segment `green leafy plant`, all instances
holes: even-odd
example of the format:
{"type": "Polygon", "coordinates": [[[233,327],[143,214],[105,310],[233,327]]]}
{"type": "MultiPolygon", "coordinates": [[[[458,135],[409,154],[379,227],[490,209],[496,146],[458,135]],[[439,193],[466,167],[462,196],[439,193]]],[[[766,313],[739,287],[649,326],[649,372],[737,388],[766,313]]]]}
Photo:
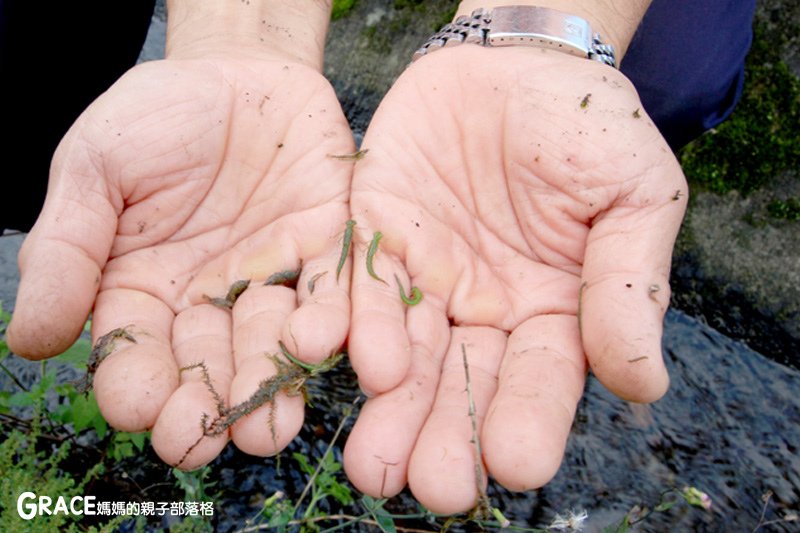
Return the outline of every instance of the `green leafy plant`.
{"type": "MultiPolygon", "coordinates": [[[[17,512],[16,499],[22,491],[27,490],[53,498],[83,496],[85,486],[99,477],[107,467],[105,461],[117,462],[144,450],[147,435],[111,431],[99,410],[93,392],[80,393],[74,383],[58,383],[55,370],[46,361],[40,362],[39,379],[27,386],[4,364],[10,354],[4,335],[11,316],[0,304],[0,368],[15,385],[16,391],[0,391],[0,427],[4,439],[0,447],[0,477],[2,481],[0,492],[0,531],[25,531],[33,524],[22,519],[17,512]],[[99,461],[77,480],[64,466],[76,446],[97,455],[99,461]],[[92,432],[88,439],[77,441],[77,436],[92,432]]],[[[79,516],[61,513],[35,518],[36,531],[75,531],[79,516]]],[[[89,340],[81,338],[55,360],[85,370],[91,347],[89,340]]],[[[127,517],[120,516],[104,524],[100,530],[112,530],[127,517]]],[[[88,530],[81,525],[80,530],[88,530]]]]}
{"type": "Polygon", "coordinates": [[[342,465],[334,459],[331,453],[325,453],[316,466],[311,464],[306,456],[298,453],[293,453],[292,456],[298,464],[301,470],[309,476],[315,476],[314,481],[311,485],[310,496],[303,518],[307,518],[319,514],[317,507],[319,503],[329,497],[333,498],[342,505],[351,505],[354,500],[350,489],[339,481],[336,476],[342,471],[342,465]]]}
{"type": "MultiPolygon", "coordinates": [[[[210,491],[217,483],[208,481],[212,474],[212,468],[207,465],[193,471],[185,472],[176,468],[172,469],[172,474],[176,479],[175,484],[177,488],[183,492],[183,502],[213,502],[220,494],[210,491]]],[[[213,525],[207,517],[199,515],[184,516],[180,523],[170,528],[170,532],[185,532],[189,533],[210,532],[214,530],[213,525]]]]}
{"type": "MultiPolygon", "coordinates": [[[[4,391],[0,394],[0,422],[4,439],[0,445],[0,531],[29,531],[34,524],[20,516],[17,510],[17,500],[22,492],[29,491],[35,494],[70,499],[75,496],[83,496],[85,485],[98,478],[105,468],[102,463],[95,464],[78,480],[62,468],[74,445],[69,438],[75,433],[63,429],[61,423],[67,420],[81,431],[94,423],[95,415],[90,402],[83,406],[74,388],[55,386],[56,374],[42,362],[40,379],[27,388],[2,362],[10,355],[5,339],[0,337],[0,364],[4,373],[15,383],[19,390],[14,392],[4,391]],[[67,398],[68,402],[53,410],[47,410],[49,392],[55,389],[60,397],[67,398]]],[[[78,527],[76,522],[81,516],[63,513],[55,513],[48,516],[36,516],[35,531],[112,531],[122,522],[122,517],[107,522],[97,527],[78,527]]],[[[0,304],[0,335],[4,334],[10,317],[0,304]]]]}
{"type": "MultiPolygon", "coordinates": [[[[93,392],[80,393],[74,383],[57,383],[56,374],[44,360],[41,364],[40,379],[27,389],[7,367],[2,366],[3,370],[16,384],[19,390],[14,392],[4,391],[0,392],[0,413],[8,415],[15,411],[20,416],[25,409],[35,409],[47,424],[50,431],[64,438],[74,437],[88,430],[93,430],[100,441],[108,437],[107,448],[107,455],[117,462],[143,451],[148,435],[144,433],[109,432],[109,428],[99,409],[93,392]],[[47,409],[48,398],[54,398],[57,407],[47,409]]],[[[56,360],[69,363],[79,369],[85,369],[92,345],[85,339],[79,339],[67,351],[57,357],[56,360]]],[[[0,365],[9,354],[7,346],[3,340],[0,346],[0,365]]],[[[7,312],[4,316],[0,315],[4,327],[9,319],[7,312]]]]}
{"type": "MultiPolygon", "coordinates": [[[[5,439],[0,446],[0,531],[28,531],[34,524],[20,516],[17,511],[17,499],[23,491],[30,491],[38,495],[48,495],[54,498],[61,496],[68,500],[75,496],[84,496],[86,484],[97,478],[105,468],[99,463],[87,471],[81,479],[77,479],[62,470],[61,465],[70,453],[71,446],[69,441],[54,445],[44,439],[37,417],[28,432],[13,430],[5,435],[5,439]]],[[[122,516],[109,521],[99,527],[79,528],[77,522],[82,516],[62,513],[56,513],[52,515],[35,516],[36,531],[113,531],[122,521],[122,516]]]]}
{"type": "Polygon", "coordinates": [[[295,503],[291,505],[280,492],[266,499],[261,514],[267,521],[267,526],[275,528],[279,531],[286,531],[288,526],[299,525],[302,531],[319,531],[318,521],[328,519],[327,515],[319,509],[319,503],[330,498],[344,506],[351,505],[354,501],[352,493],[346,483],[338,480],[343,465],[334,459],[332,450],[352,412],[352,405],[342,419],[332,439],[314,467],[305,455],[297,453],[291,455],[299,467],[308,477],[307,484],[295,503]],[[307,495],[309,495],[309,501],[306,505],[302,515],[297,516],[307,495]]]}
{"type": "Polygon", "coordinates": [[[187,472],[175,468],[171,471],[176,480],[176,486],[184,492],[184,501],[213,501],[217,494],[208,491],[217,484],[214,482],[207,481],[212,474],[212,470],[210,466],[206,465],[196,470],[187,472]]]}
{"type": "Polygon", "coordinates": [[[712,503],[710,497],[704,492],[693,486],[687,486],[680,489],[675,488],[667,490],[661,493],[659,500],[652,508],[636,505],[628,512],[618,524],[605,527],[601,533],[627,533],[632,527],[641,523],[654,514],[667,512],[680,503],[685,503],[695,507],[701,508],[707,511],[711,509],[712,503]]]}

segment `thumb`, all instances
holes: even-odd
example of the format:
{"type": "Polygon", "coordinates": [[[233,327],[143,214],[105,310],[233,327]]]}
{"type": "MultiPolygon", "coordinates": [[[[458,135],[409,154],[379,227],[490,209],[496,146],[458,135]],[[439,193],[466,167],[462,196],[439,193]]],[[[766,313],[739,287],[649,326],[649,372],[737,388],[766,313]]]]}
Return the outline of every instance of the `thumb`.
{"type": "Polygon", "coordinates": [[[62,141],[53,158],[45,203],[36,223],[23,244],[19,254],[20,281],[13,316],[7,330],[7,341],[12,352],[27,358],[37,360],[59,354],[68,348],[79,336],[95,299],[100,280],[116,231],[117,217],[103,173],[102,152],[86,140],[82,133],[85,120],[79,119],[62,141]]]}
{"type": "Polygon", "coordinates": [[[593,372],[608,389],[624,399],[632,401],[649,402],[659,399],[668,389],[669,379],[661,353],[663,318],[670,300],[669,277],[672,249],[686,207],[687,186],[677,162],[672,159],[636,181],[635,189],[625,194],[604,214],[595,220],[589,234],[583,268],[579,313],[584,350],[593,372]]]}

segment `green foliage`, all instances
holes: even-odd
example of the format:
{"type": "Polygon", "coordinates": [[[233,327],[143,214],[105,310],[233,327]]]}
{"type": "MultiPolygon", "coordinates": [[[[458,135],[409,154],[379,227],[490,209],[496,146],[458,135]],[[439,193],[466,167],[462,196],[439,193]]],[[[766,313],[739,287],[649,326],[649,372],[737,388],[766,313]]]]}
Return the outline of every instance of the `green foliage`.
{"type": "MultiPolygon", "coordinates": [[[[85,369],[87,360],[92,348],[90,341],[79,337],[73,345],[64,352],[55,358],[57,361],[71,364],[74,367],[81,370],[85,369]]],[[[89,327],[87,322],[87,328],[89,327]]]]}
{"type": "Polygon", "coordinates": [[[86,484],[96,478],[103,470],[102,465],[98,464],[87,472],[81,480],[77,480],[61,470],[60,465],[69,454],[70,446],[67,442],[55,448],[40,443],[40,428],[37,422],[29,433],[13,430],[5,435],[5,439],[0,446],[0,531],[11,531],[15,532],[34,531],[39,532],[112,531],[122,522],[122,516],[107,522],[98,528],[94,527],[87,528],[78,526],[76,522],[80,516],[59,513],[48,516],[37,516],[32,521],[24,520],[17,512],[17,499],[22,492],[30,491],[38,495],[48,495],[54,498],[62,496],[68,500],[74,496],[83,496],[86,484]]]}
{"type": "Polygon", "coordinates": [[[208,492],[217,482],[209,482],[208,479],[212,472],[211,466],[206,465],[196,470],[187,472],[174,468],[172,469],[172,473],[176,480],[176,486],[184,492],[184,501],[191,501],[195,502],[206,501],[212,501],[216,495],[208,492]]]}
{"type": "Polygon", "coordinates": [[[796,197],[792,197],[785,200],[774,200],[767,205],[767,210],[770,216],[776,219],[792,221],[796,221],[800,220],[800,198],[796,197]]]}
{"type": "MultiPolygon", "coordinates": [[[[5,335],[6,325],[10,322],[11,314],[3,308],[2,301],[0,301],[0,335],[5,335]]],[[[5,341],[5,338],[0,338],[0,361],[9,355],[8,347],[5,341]]]]}
{"type": "Polygon", "coordinates": [[[78,434],[85,430],[90,428],[94,430],[99,438],[103,439],[108,431],[108,426],[100,412],[95,399],[93,390],[86,394],[79,394],[72,384],[60,384],[55,386],[55,391],[59,398],[63,400],[56,409],[50,412],[50,418],[64,425],[71,425],[74,432],[78,434]]]}
{"type": "MultiPolygon", "coordinates": [[[[22,389],[12,393],[7,391],[0,392],[0,413],[15,413],[21,416],[23,410],[27,408],[34,409],[50,422],[53,428],[61,428],[68,434],[77,435],[87,430],[93,430],[100,441],[109,436],[109,428],[99,409],[93,391],[86,393],[79,393],[73,383],[56,383],[56,373],[47,367],[47,362],[41,362],[41,378],[28,389],[22,389]],[[55,397],[56,408],[45,408],[49,398],[55,397]]],[[[116,462],[143,451],[148,435],[143,433],[112,432],[107,443],[107,455],[116,462]]],[[[79,339],[65,352],[54,359],[68,362],[78,368],[85,368],[92,345],[84,339],[79,339]]],[[[8,355],[7,345],[3,344],[0,348],[0,361],[8,355]]],[[[3,367],[7,374],[11,374],[9,370],[3,367]]]]}
{"type": "Polygon", "coordinates": [[[424,3],[424,0],[394,0],[393,4],[395,9],[413,8],[419,6],[424,3]]]}
{"type": "Polygon", "coordinates": [[[457,10],[458,2],[452,1],[441,1],[433,3],[423,0],[394,0],[393,6],[395,10],[408,13],[414,13],[432,21],[431,26],[431,31],[437,31],[444,25],[452,21],[457,10]]]}
{"type": "Polygon", "coordinates": [[[279,491],[275,493],[270,497],[265,500],[260,515],[266,522],[266,526],[274,530],[279,533],[282,533],[286,531],[294,517],[295,511],[293,503],[289,500],[285,498],[285,494],[279,491]]]}
{"type": "MultiPolygon", "coordinates": [[[[313,481],[311,492],[311,499],[307,509],[314,510],[319,502],[330,496],[336,500],[342,505],[349,505],[353,503],[353,497],[348,487],[340,483],[337,478],[337,474],[342,470],[342,465],[334,459],[332,453],[325,453],[321,459],[318,467],[321,467],[313,481]]],[[[309,463],[308,459],[303,454],[295,453],[291,455],[298,463],[301,470],[310,476],[313,476],[317,468],[309,463]]]]}
{"type": "Polygon", "coordinates": [[[678,504],[683,503],[709,511],[712,505],[710,497],[704,492],[693,486],[687,486],[680,489],[670,489],[665,491],[661,494],[658,502],[651,508],[635,505],[623,518],[618,524],[611,525],[603,528],[602,533],[627,533],[631,530],[632,526],[639,524],[655,513],[665,513],[669,511],[678,504]]]}
{"type": "MultiPolygon", "coordinates": [[[[75,482],[71,477],[58,475],[58,466],[68,451],[68,445],[63,446],[51,455],[35,450],[36,435],[27,435],[19,431],[11,431],[0,446],[0,521],[0,531],[23,531],[30,528],[30,523],[19,516],[16,510],[16,502],[21,492],[28,490],[37,494],[60,495],[68,495],[74,492],[75,482]]],[[[36,521],[38,525],[54,531],[64,528],[71,522],[70,517],[59,514],[36,521]]]]}
{"type": "Polygon", "coordinates": [[[367,495],[363,495],[361,499],[361,504],[382,531],[386,533],[396,533],[397,530],[395,525],[393,516],[384,509],[384,506],[387,501],[386,499],[377,500],[367,495]]]}
{"type": "Polygon", "coordinates": [[[431,0],[427,1],[419,0],[393,0],[393,9],[388,18],[382,21],[380,31],[376,25],[365,27],[361,32],[368,41],[370,49],[381,54],[388,54],[396,44],[395,36],[408,31],[410,25],[427,26],[430,33],[437,31],[445,24],[451,22],[457,10],[458,2],[454,0],[431,0]]]}
{"type": "Polygon", "coordinates": [[[32,385],[29,389],[25,389],[0,397],[0,412],[7,413],[15,409],[19,409],[31,407],[43,410],[43,405],[48,392],[55,384],[56,377],[54,371],[47,371],[44,361],[41,366],[42,371],[40,380],[32,385]]]}
{"type": "Polygon", "coordinates": [[[748,58],[744,94],[731,118],[714,130],[705,134],[682,150],[680,157],[683,168],[690,182],[717,193],[738,190],[746,194],[759,188],[778,175],[800,167],[800,81],[777,55],[778,48],[771,43],[765,31],[757,26],[753,46],[748,58]]]}
{"type": "Polygon", "coordinates": [[[433,31],[437,31],[447,24],[453,21],[458,7],[455,3],[451,8],[445,10],[439,15],[438,19],[435,19],[432,26],[433,31]]]}
{"type": "MultiPolygon", "coordinates": [[[[77,524],[81,516],[58,513],[51,516],[38,516],[32,521],[23,520],[17,513],[16,501],[21,492],[29,491],[56,499],[61,495],[68,500],[74,496],[85,496],[84,486],[95,479],[105,470],[105,463],[99,462],[87,471],[81,480],[77,480],[61,466],[72,456],[74,437],[90,431],[95,432],[88,441],[106,445],[105,456],[112,461],[119,461],[143,450],[147,435],[110,431],[98,408],[93,392],[80,394],[73,383],[57,383],[56,373],[45,361],[40,364],[40,379],[27,387],[2,363],[10,354],[6,341],[0,337],[0,368],[18,386],[16,391],[0,391],[0,414],[5,415],[1,420],[4,441],[0,445],[0,531],[112,531],[126,518],[121,516],[107,522],[98,529],[77,524]]],[[[89,340],[79,339],[65,352],[54,359],[84,369],[92,348],[89,340]]],[[[11,315],[0,304],[0,334],[4,334],[11,315]]]]}
{"type": "MultiPolygon", "coordinates": [[[[17,513],[17,499],[23,491],[27,491],[56,498],[62,496],[68,500],[74,496],[83,496],[86,484],[95,479],[103,472],[104,467],[100,462],[87,471],[81,480],[77,480],[60,467],[71,451],[71,442],[47,439],[42,427],[43,408],[44,403],[38,395],[44,378],[26,395],[15,397],[34,406],[34,413],[26,432],[18,429],[10,430],[4,435],[5,439],[0,446],[0,531],[33,531],[52,532],[86,530],[75,523],[81,516],[58,513],[48,516],[38,516],[32,521],[25,520],[17,513]]],[[[105,524],[100,531],[110,531],[121,522],[121,517],[105,524]]],[[[93,527],[88,531],[99,531],[93,527]]]]}
{"type": "MultiPolygon", "coordinates": [[[[13,380],[16,381],[15,377],[3,364],[3,362],[10,354],[5,337],[6,326],[10,321],[11,315],[3,309],[2,301],[0,301],[0,369],[13,380]]],[[[10,394],[6,391],[0,391],[0,412],[3,412],[2,407],[4,399],[10,394]]]]}
{"type": "Polygon", "coordinates": [[[333,2],[331,18],[332,20],[336,20],[342,17],[348,13],[352,9],[354,5],[356,0],[334,0],[333,2]]]}
{"type": "Polygon", "coordinates": [[[182,521],[169,527],[169,533],[210,533],[214,531],[214,527],[209,521],[202,517],[196,516],[185,516],[182,521]]]}
{"type": "Polygon", "coordinates": [[[317,522],[325,519],[327,514],[319,508],[320,503],[330,498],[344,507],[353,504],[354,500],[348,484],[338,479],[343,466],[333,458],[329,447],[315,466],[312,464],[307,456],[299,453],[293,453],[292,457],[297,463],[301,471],[308,476],[308,483],[299,500],[293,503],[285,498],[283,493],[278,492],[266,499],[261,514],[266,521],[268,527],[274,528],[278,531],[286,531],[289,526],[301,524],[301,531],[320,531],[317,522]],[[301,517],[296,517],[303,499],[306,494],[310,495],[309,500],[301,517]]]}
{"type": "Polygon", "coordinates": [[[115,431],[108,443],[107,452],[108,457],[117,462],[127,458],[132,457],[143,451],[146,441],[149,437],[149,433],[132,433],[115,431]]]}

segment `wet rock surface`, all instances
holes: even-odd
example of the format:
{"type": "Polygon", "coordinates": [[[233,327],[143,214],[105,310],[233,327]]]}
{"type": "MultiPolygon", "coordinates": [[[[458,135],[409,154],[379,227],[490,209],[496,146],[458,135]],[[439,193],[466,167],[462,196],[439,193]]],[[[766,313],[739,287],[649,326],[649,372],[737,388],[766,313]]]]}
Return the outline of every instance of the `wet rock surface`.
{"type": "MultiPolygon", "coordinates": [[[[557,513],[588,510],[586,531],[597,531],[618,521],[635,505],[654,506],[665,489],[694,485],[710,494],[713,504],[710,512],[684,507],[669,513],[652,515],[643,525],[643,531],[752,531],[764,510],[763,494],[773,493],[765,514],[772,520],[800,506],[800,402],[795,391],[800,390],[800,373],[770,360],[680,312],[670,311],[666,317],[664,351],[673,384],[664,399],[650,406],[627,403],[611,395],[591,376],[577,413],[563,463],[554,480],[539,491],[513,494],[492,483],[489,490],[492,500],[514,524],[532,527],[548,524],[557,513]]],[[[219,462],[224,486],[243,489],[219,505],[230,513],[220,518],[223,530],[256,512],[258,507],[246,501],[250,490],[260,490],[268,496],[277,489],[293,495],[304,483],[289,468],[279,477],[271,461],[256,463],[230,450],[227,459],[219,462]]],[[[316,409],[309,411],[302,438],[294,441],[291,450],[321,454],[343,411],[353,398],[352,374],[342,369],[333,374],[334,387],[316,383],[311,394],[320,400],[316,409]]],[[[412,498],[405,492],[389,508],[401,514],[417,511],[412,498]]],[[[772,527],[771,531],[793,531],[791,523],[772,527]]],[[[425,523],[409,521],[405,525],[424,528],[425,523]]]]}
{"type": "Polygon", "coordinates": [[[750,346],[769,357],[784,364],[800,369],[800,222],[768,220],[765,206],[773,200],[800,195],[800,180],[790,175],[775,178],[774,186],[751,194],[745,197],[735,191],[722,196],[711,193],[700,193],[693,200],[684,222],[674,255],[672,276],[673,306],[700,318],[716,329],[732,337],[746,341],[750,346]]]}

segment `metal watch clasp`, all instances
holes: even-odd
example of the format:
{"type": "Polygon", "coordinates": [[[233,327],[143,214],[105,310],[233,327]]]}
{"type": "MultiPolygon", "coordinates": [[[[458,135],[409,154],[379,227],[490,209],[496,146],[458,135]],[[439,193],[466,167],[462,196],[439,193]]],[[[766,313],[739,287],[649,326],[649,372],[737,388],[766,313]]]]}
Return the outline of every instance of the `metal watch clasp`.
{"type": "Polygon", "coordinates": [[[592,42],[592,34],[590,24],[580,17],[547,8],[532,6],[501,6],[492,8],[488,34],[486,41],[489,46],[527,45],[558,50],[582,57],[588,57],[592,42]]]}

